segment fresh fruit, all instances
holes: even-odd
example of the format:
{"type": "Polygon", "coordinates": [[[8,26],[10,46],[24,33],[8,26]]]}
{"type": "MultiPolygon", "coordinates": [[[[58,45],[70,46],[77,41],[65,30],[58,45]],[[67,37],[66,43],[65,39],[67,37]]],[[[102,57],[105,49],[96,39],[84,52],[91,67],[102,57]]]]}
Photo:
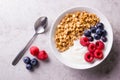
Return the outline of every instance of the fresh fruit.
{"type": "Polygon", "coordinates": [[[101,39],[104,43],[105,42],[107,41],[107,37],[101,37],[101,39]]]}
{"type": "Polygon", "coordinates": [[[34,58],[33,58],[30,63],[32,66],[36,66],[38,64],[38,60],[34,58]]]}
{"type": "Polygon", "coordinates": [[[99,23],[95,26],[100,29],[104,29],[104,27],[103,23],[99,23]]]}
{"type": "Polygon", "coordinates": [[[98,41],[94,44],[96,44],[96,48],[102,50],[104,49],[104,43],[102,41],[98,41]]]}
{"type": "Polygon", "coordinates": [[[86,37],[81,37],[80,40],[80,44],[84,46],[87,46],[89,39],[86,37]]]}
{"type": "Polygon", "coordinates": [[[88,41],[93,41],[95,39],[91,36],[87,38],[90,40],[88,41]]]}
{"type": "Polygon", "coordinates": [[[89,44],[89,39],[87,37],[84,37],[80,38],[80,44],[84,46],[88,46],[89,44]]]}
{"type": "Polygon", "coordinates": [[[84,35],[85,37],[80,38],[80,44],[83,46],[87,46],[89,52],[87,52],[84,56],[85,60],[88,62],[92,62],[94,58],[101,59],[103,58],[103,52],[102,52],[105,47],[104,41],[105,43],[107,40],[107,36],[106,38],[107,32],[104,28],[104,24],[100,22],[100,24],[99,22],[96,26],[92,26],[89,30],[85,30],[84,33],[84,35]],[[91,41],[94,41],[94,38],[96,42],[95,43],[91,41]]]}
{"type": "Polygon", "coordinates": [[[27,64],[26,67],[27,70],[32,70],[33,68],[31,64],[27,64]]]}
{"type": "Polygon", "coordinates": [[[30,48],[30,52],[33,56],[37,56],[39,52],[39,48],[35,46],[33,46],[30,48]]]}
{"type": "Polygon", "coordinates": [[[38,60],[34,58],[32,59],[31,59],[28,57],[24,57],[23,60],[26,65],[26,69],[28,70],[32,70],[34,67],[35,66],[39,65],[38,64],[38,60]]]}
{"type": "Polygon", "coordinates": [[[88,62],[92,62],[94,59],[94,55],[92,53],[88,52],[87,52],[84,57],[84,59],[88,62]]]}
{"type": "Polygon", "coordinates": [[[84,33],[85,36],[87,37],[91,36],[91,32],[89,30],[85,30],[84,33]]]}
{"type": "Polygon", "coordinates": [[[30,59],[29,57],[25,57],[24,56],[23,61],[25,64],[29,64],[31,60],[30,59]]]}
{"type": "Polygon", "coordinates": [[[102,34],[102,30],[98,28],[96,31],[96,34],[101,36],[102,34]]]}
{"type": "Polygon", "coordinates": [[[102,50],[97,49],[96,51],[95,49],[94,56],[94,57],[98,59],[102,59],[103,58],[103,54],[102,50]]]}
{"type": "Polygon", "coordinates": [[[96,49],[96,45],[94,43],[90,43],[88,47],[88,49],[90,52],[94,52],[96,49]]]}
{"type": "Polygon", "coordinates": [[[94,34],[94,38],[97,40],[98,40],[102,37],[100,35],[94,34]]]}
{"type": "Polygon", "coordinates": [[[46,60],[48,57],[47,53],[43,50],[41,51],[40,51],[37,57],[39,60],[46,60]]]}
{"type": "Polygon", "coordinates": [[[92,33],[96,33],[96,29],[98,28],[95,27],[91,27],[90,30],[92,33]]]}
{"type": "Polygon", "coordinates": [[[107,31],[106,30],[102,30],[102,36],[105,37],[107,35],[107,31]]]}

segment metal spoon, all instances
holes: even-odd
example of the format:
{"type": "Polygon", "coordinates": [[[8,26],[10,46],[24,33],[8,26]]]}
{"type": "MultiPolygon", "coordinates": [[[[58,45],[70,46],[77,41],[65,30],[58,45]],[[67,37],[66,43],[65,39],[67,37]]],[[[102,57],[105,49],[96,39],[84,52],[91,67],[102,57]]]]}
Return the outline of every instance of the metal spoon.
{"type": "Polygon", "coordinates": [[[15,58],[12,63],[12,65],[16,65],[25,53],[28,49],[34,40],[37,36],[37,35],[42,33],[45,32],[45,28],[46,28],[48,22],[47,17],[43,17],[45,16],[41,17],[36,21],[34,25],[35,33],[31,39],[27,44],[18,54],[15,58]]]}

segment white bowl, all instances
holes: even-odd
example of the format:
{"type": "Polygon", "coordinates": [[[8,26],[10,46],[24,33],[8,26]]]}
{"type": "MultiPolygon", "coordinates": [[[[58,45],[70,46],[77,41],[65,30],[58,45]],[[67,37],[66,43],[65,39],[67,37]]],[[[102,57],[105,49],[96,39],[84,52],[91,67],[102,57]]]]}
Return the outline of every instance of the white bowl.
{"type": "Polygon", "coordinates": [[[110,24],[107,19],[102,13],[95,9],[87,7],[77,7],[75,8],[74,8],[67,10],[61,14],[60,14],[59,18],[58,16],[57,18],[53,24],[50,32],[50,42],[51,48],[53,52],[53,53],[58,60],[67,66],[68,66],[75,69],[86,69],[91,68],[101,63],[108,55],[112,47],[113,41],[113,35],[112,28],[110,24]],[[100,22],[104,23],[105,29],[107,30],[108,34],[107,36],[108,40],[106,43],[106,47],[105,45],[106,49],[104,51],[104,58],[101,60],[97,60],[92,64],[88,63],[90,64],[79,64],[71,63],[61,56],[60,52],[59,52],[55,46],[54,36],[56,28],[56,27],[59,23],[61,19],[65,16],[66,13],[75,12],[76,11],[85,11],[96,14],[100,19],[100,22]]]}

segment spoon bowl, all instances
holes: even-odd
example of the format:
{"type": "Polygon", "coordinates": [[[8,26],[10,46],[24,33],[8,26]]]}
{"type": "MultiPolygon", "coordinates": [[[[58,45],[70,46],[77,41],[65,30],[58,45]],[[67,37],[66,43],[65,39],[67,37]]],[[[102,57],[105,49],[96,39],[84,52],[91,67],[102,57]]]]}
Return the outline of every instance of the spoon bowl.
{"type": "Polygon", "coordinates": [[[34,27],[36,33],[40,34],[44,32],[46,27],[48,23],[47,17],[43,16],[44,17],[41,17],[35,22],[34,27]]]}

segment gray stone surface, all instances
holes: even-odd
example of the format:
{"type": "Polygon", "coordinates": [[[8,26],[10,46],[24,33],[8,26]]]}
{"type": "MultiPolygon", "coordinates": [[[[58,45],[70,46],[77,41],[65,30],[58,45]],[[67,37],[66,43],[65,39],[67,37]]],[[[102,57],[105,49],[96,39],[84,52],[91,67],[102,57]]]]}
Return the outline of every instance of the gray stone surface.
{"type": "MultiPolygon", "coordinates": [[[[120,2],[119,0],[0,0],[0,80],[120,80],[120,60],[119,62],[120,56],[119,54],[120,50],[120,41],[119,37],[120,33],[120,4],[119,6],[120,2]],[[56,59],[52,53],[52,52],[49,47],[49,41],[48,43],[49,37],[49,32],[52,24],[56,17],[57,16],[63,11],[72,7],[80,6],[83,5],[93,7],[98,9],[99,10],[107,17],[111,24],[113,29],[114,35],[114,42],[113,47],[110,54],[106,60],[103,63],[96,67],[88,70],[78,70],[72,69],[62,64],[56,59]],[[21,60],[16,66],[12,66],[11,63],[17,54],[25,45],[32,36],[34,32],[34,28],[33,27],[34,23],[38,17],[43,16],[41,15],[47,16],[49,20],[48,28],[46,33],[44,34],[39,35],[32,45],[37,45],[41,49],[45,49],[49,54],[49,60],[48,62],[44,62],[40,61],[40,63],[39,67],[34,70],[34,72],[30,72],[25,69],[25,65],[21,60]]],[[[30,55],[28,50],[25,55],[25,56],[29,55],[32,59],[33,56],[30,55]]]]}

